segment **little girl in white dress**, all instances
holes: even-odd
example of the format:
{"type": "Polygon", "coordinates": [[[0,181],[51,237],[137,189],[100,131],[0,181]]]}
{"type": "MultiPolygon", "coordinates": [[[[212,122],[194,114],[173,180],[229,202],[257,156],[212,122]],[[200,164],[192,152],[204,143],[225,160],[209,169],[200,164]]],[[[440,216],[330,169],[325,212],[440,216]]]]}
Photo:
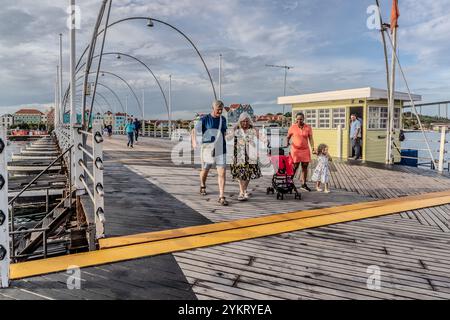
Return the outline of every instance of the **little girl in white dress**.
{"type": "Polygon", "coordinates": [[[312,182],[316,182],[316,188],[319,193],[323,191],[326,193],[330,193],[329,184],[330,178],[330,174],[329,165],[331,158],[328,153],[328,146],[322,143],[318,148],[317,152],[318,160],[318,164],[314,171],[312,178],[312,182]],[[323,185],[324,189],[321,189],[323,185]]]}

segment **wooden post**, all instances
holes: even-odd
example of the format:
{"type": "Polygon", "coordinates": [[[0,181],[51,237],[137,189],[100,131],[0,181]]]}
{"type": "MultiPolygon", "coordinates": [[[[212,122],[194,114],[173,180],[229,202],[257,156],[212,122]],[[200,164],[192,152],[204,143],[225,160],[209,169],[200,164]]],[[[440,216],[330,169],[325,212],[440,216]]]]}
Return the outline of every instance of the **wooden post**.
{"type": "Polygon", "coordinates": [[[441,132],[440,148],[439,153],[439,161],[438,170],[441,174],[444,170],[445,157],[446,133],[446,127],[442,125],[441,132]]]}
{"type": "Polygon", "coordinates": [[[8,182],[7,161],[6,157],[7,139],[6,128],[2,126],[0,129],[0,288],[7,288],[9,285],[10,247],[9,242],[9,230],[8,197],[8,182]]]}
{"type": "Polygon", "coordinates": [[[342,150],[343,146],[343,134],[342,125],[338,125],[337,132],[337,157],[341,160],[342,160],[343,154],[342,150]]]}

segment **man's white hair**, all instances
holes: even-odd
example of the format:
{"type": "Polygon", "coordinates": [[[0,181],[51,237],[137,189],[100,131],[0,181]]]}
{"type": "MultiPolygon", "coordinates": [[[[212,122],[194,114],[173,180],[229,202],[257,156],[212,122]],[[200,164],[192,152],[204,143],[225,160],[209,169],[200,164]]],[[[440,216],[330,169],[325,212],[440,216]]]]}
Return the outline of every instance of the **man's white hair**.
{"type": "Polygon", "coordinates": [[[221,108],[219,107],[224,108],[224,104],[223,102],[219,100],[215,100],[212,105],[213,110],[214,109],[219,108],[221,108]]]}

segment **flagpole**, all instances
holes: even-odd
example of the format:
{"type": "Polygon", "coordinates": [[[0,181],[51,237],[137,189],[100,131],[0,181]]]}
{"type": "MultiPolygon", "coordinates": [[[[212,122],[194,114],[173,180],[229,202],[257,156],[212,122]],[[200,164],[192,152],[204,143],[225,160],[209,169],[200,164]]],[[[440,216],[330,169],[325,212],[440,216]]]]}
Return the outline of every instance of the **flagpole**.
{"type": "Polygon", "coordinates": [[[396,64],[397,38],[397,26],[392,26],[393,30],[393,42],[391,66],[391,75],[389,95],[390,95],[389,101],[388,116],[388,126],[389,130],[388,141],[388,164],[394,164],[393,153],[394,126],[395,104],[395,96],[396,64]]]}
{"type": "MultiPolygon", "coordinates": [[[[389,62],[385,31],[389,31],[388,30],[383,22],[379,0],[376,0],[376,4],[378,8],[379,17],[380,25],[380,30],[383,46],[385,64],[386,72],[386,76],[387,98],[387,102],[388,108],[390,105],[391,94],[390,96],[391,89],[390,85],[391,79],[390,80],[389,62]]],[[[386,145],[385,162],[389,164],[389,149],[390,147],[388,142],[390,138],[390,129],[388,123],[386,126],[386,145]]]]}

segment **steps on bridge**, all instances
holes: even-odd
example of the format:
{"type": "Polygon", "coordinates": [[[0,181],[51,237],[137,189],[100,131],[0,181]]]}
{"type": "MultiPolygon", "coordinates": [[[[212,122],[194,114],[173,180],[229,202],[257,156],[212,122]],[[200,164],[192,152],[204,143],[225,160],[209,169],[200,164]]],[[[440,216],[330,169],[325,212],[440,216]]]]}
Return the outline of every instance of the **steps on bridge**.
{"type": "MultiPolygon", "coordinates": [[[[72,208],[75,207],[75,200],[72,200],[71,206],[69,200],[65,199],[60,207],[55,208],[38,223],[31,229],[46,229],[45,233],[47,238],[52,236],[56,234],[59,228],[63,225],[68,222],[72,213],[72,208]]],[[[30,233],[26,236],[21,238],[18,243],[16,248],[18,256],[26,255],[30,255],[42,246],[44,238],[44,231],[36,231],[30,233]]]]}

